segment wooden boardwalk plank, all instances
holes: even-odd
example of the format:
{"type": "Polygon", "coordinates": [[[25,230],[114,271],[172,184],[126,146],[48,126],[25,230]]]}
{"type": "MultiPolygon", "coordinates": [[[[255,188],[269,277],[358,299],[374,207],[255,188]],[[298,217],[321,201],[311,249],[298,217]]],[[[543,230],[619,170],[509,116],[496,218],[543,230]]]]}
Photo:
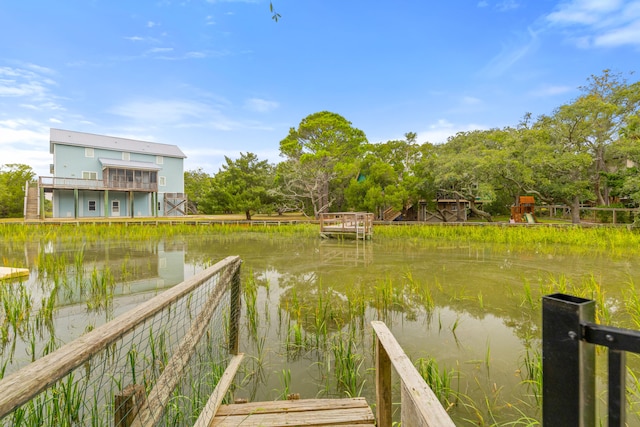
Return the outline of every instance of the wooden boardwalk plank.
{"type": "Polygon", "coordinates": [[[284,401],[257,402],[242,404],[222,405],[218,411],[210,427],[251,426],[274,427],[285,426],[303,426],[307,427],[320,426],[339,426],[343,427],[354,426],[375,426],[375,420],[371,410],[364,398],[353,398],[351,399],[309,399],[284,401]]]}
{"type": "Polygon", "coordinates": [[[4,267],[0,267],[0,280],[25,276],[29,276],[29,269],[23,268],[4,267]]]}

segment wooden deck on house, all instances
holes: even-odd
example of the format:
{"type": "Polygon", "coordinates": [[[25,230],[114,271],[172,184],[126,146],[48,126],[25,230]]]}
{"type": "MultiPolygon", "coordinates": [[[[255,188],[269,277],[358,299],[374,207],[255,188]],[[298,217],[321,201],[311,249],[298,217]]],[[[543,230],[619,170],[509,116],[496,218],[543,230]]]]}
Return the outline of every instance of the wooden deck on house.
{"type": "Polygon", "coordinates": [[[221,405],[209,427],[234,427],[238,426],[249,427],[255,426],[268,427],[301,426],[339,426],[343,427],[352,426],[362,427],[375,426],[375,419],[372,411],[364,398],[345,398],[341,399],[309,399],[246,403],[225,405],[221,405]]]}

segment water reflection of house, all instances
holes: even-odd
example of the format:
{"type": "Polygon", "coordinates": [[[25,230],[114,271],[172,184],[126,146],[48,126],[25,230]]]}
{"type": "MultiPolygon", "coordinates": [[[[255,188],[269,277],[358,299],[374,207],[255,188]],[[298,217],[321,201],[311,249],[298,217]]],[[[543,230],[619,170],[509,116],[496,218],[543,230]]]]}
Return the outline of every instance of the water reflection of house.
{"type": "Polygon", "coordinates": [[[186,197],[184,193],[184,154],[177,146],[122,138],[55,129],[50,129],[50,151],[54,158],[51,167],[52,177],[39,177],[38,190],[33,189],[27,192],[25,212],[44,218],[44,205],[45,193],[50,195],[53,205],[53,218],[107,217],[175,216],[186,214],[186,197]]]}
{"type": "MultiPolygon", "coordinates": [[[[26,254],[33,264],[38,259],[44,259],[49,256],[64,259],[64,263],[67,267],[67,279],[74,289],[70,294],[67,289],[61,289],[60,301],[63,305],[78,303],[85,300],[91,289],[91,280],[100,280],[104,277],[112,277],[114,286],[114,295],[147,292],[170,287],[183,281],[186,243],[182,242],[137,242],[133,243],[103,242],[85,242],[81,252],[76,247],[72,248],[63,243],[50,243],[40,246],[30,246],[28,250],[36,250],[34,254],[26,254]],[[76,283],[76,264],[81,261],[84,276],[79,277],[80,281],[76,283]]],[[[49,281],[44,275],[34,279],[49,281]]]]}

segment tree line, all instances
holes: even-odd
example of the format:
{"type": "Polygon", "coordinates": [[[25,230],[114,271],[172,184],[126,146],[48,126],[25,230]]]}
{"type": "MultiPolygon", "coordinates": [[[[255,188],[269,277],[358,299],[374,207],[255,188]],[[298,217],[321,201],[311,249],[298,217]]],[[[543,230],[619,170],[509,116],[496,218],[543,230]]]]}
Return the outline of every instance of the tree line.
{"type": "Polygon", "coordinates": [[[280,142],[280,153],[284,160],[277,164],[271,164],[252,153],[241,153],[238,159],[225,158],[226,163],[211,177],[200,169],[185,172],[185,190],[199,213],[244,212],[248,220],[254,212],[272,212],[301,211],[316,217],[323,212],[351,210],[377,212],[390,208],[403,212],[421,200],[437,212],[437,199],[452,198],[468,201],[472,213],[491,222],[493,215],[506,214],[520,195],[533,195],[542,203],[568,205],[571,209],[573,222],[579,222],[580,207],[586,204],[593,206],[637,207],[640,203],[640,82],[630,83],[621,75],[605,69],[601,75],[592,75],[575,100],[535,119],[528,112],[517,125],[500,129],[478,130],[457,133],[442,144],[418,143],[416,133],[407,132],[404,139],[369,144],[364,133],[339,114],[323,111],[309,115],[280,142]]]}
{"type": "MultiPolygon", "coordinates": [[[[427,203],[427,208],[438,214],[437,200],[444,198],[466,200],[472,213],[489,221],[496,215],[506,214],[520,195],[534,195],[541,203],[566,205],[571,208],[573,222],[578,223],[581,206],[639,207],[640,201],[640,82],[629,83],[622,75],[604,69],[603,74],[590,76],[577,99],[535,119],[528,112],[517,125],[500,129],[478,130],[457,133],[442,144],[418,143],[416,134],[408,131],[402,139],[378,143],[368,143],[365,133],[339,114],[323,111],[308,115],[280,141],[279,148],[283,161],[273,164],[250,152],[241,153],[238,159],[227,158],[219,171],[211,175],[201,169],[185,171],[185,192],[196,214],[244,213],[249,220],[254,213],[280,213],[298,211],[314,217],[326,211],[367,211],[379,214],[390,208],[404,213],[417,202],[427,203]]],[[[0,166],[0,217],[20,217],[23,211],[24,182],[36,177],[29,166],[12,164],[0,166]]]]}

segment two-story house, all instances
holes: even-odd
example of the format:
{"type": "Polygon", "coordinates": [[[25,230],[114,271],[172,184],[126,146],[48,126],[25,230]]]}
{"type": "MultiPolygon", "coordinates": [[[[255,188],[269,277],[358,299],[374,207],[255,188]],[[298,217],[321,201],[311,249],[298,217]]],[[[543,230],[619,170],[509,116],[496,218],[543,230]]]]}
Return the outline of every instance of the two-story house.
{"type": "Polygon", "coordinates": [[[39,177],[40,217],[44,218],[44,205],[45,193],[51,193],[54,218],[176,216],[186,214],[186,197],[184,193],[184,154],[178,146],[50,128],[50,151],[54,158],[51,167],[52,177],[39,177]]]}

